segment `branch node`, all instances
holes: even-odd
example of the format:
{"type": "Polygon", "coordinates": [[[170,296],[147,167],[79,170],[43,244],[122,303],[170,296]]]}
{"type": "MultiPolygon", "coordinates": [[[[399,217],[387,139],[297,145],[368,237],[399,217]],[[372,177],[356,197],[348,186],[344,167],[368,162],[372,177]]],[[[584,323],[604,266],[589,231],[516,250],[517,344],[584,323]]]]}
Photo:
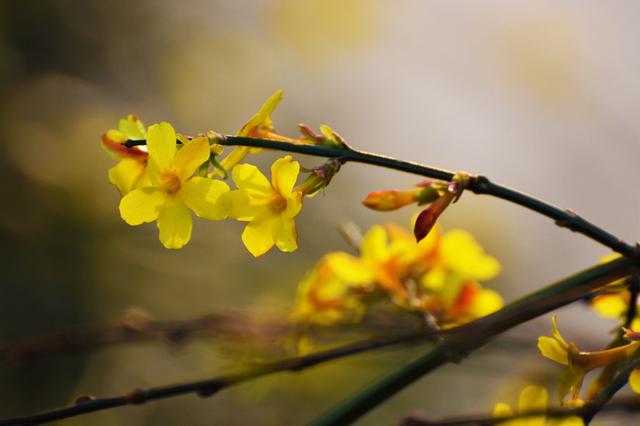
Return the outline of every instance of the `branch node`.
{"type": "Polygon", "coordinates": [[[80,405],[87,402],[94,401],[96,398],[94,396],[90,395],[80,395],[82,396],[78,396],[74,401],[75,406],[76,405],[80,405]]]}
{"type": "Polygon", "coordinates": [[[131,391],[124,395],[124,399],[130,404],[138,405],[146,402],[147,398],[147,392],[142,389],[138,388],[131,391]]]}

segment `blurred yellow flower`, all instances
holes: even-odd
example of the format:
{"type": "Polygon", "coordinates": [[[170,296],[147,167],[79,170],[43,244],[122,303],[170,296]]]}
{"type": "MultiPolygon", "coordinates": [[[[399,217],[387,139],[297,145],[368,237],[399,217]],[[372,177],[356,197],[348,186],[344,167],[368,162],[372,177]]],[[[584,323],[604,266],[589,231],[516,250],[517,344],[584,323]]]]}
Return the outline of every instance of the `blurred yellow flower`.
{"type": "MultiPolygon", "coordinates": [[[[410,312],[430,314],[442,326],[457,324],[488,314],[502,307],[503,301],[497,292],[483,288],[477,281],[467,278],[460,280],[460,276],[442,278],[448,283],[436,289],[420,286],[421,277],[429,273],[430,268],[439,265],[443,239],[440,228],[436,228],[428,237],[417,243],[409,231],[397,225],[387,224],[386,226],[376,225],[367,231],[360,246],[360,255],[356,256],[343,252],[335,252],[327,254],[300,286],[296,310],[300,319],[302,311],[308,314],[307,320],[324,323],[326,318],[333,318],[337,321],[346,317],[352,320],[359,317],[348,311],[341,317],[340,311],[345,303],[358,307],[358,312],[362,313],[374,303],[389,300],[399,307],[410,312]],[[325,298],[319,299],[318,294],[329,290],[331,295],[330,302],[325,298]],[[354,300],[361,301],[357,305],[354,300]]],[[[451,274],[450,270],[443,270],[443,274],[451,274]]],[[[464,245],[460,248],[464,250],[469,248],[464,245]]],[[[465,258],[464,253],[457,254],[465,258]]]]}
{"type": "MultiPolygon", "coordinates": [[[[624,278],[615,281],[607,285],[604,293],[593,298],[591,305],[597,314],[605,318],[618,319],[623,320],[629,307],[630,298],[630,294],[624,278]]],[[[617,253],[611,253],[600,258],[600,263],[605,263],[619,258],[621,255],[617,253]]]]}
{"type": "Polygon", "coordinates": [[[175,249],[181,248],[191,239],[192,221],[189,210],[193,210],[197,216],[212,220],[221,220],[228,216],[229,200],[225,194],[230,190],[226,183],[202,177],[192,177],[199,166],[209,160],[210,148],[207,137],[196,138],[185,144],[178,151],[176,145],[176,133],[169,123],[164,122],[148,127],[147,144],[149,154],[147,171],[151,185],[130,191],[121,201],[119,209],[122,218],[130,225],[139,225],[143,223],[157,221],[160,240],[165,247],[175,249]]]}
{"type": "Polygon", "coordinates": [[[297,249],[297,233],[294,218],[300,211],[302,207],[302,193],[294,190],[300,169],[299,163],[293,160],[291,156],[286,156],[275,161],[271,167],[271,182],[263,175],[257,167],[249,164],[241,164],[233,168],[232,178],[238,189],[230,193],[232,204],[231,216],[237,220],[249,222],[246,226],[242,235],[242,240],[248,250],[257,257],[269,251],[275,244],[281,251],[290,252],[297,249]]]}
{"type": "Polygon", "coordinates": [[[142,140],[146,138],[146,131],[144,126],[137,116],[129,114],[126,118],[119,120],[119,129],[108,129],[107,133],[102,135],[102,146],[109,155],[114,159],[119,160],[118,164],[109,170],[108,175],[109,181],[119,190],[122,195],[125,195],[134,189],[147,186],[149,182],[145,172],[147,163],[147,153],[145,149],[141,147],[137,147],[127,148],[121,144],[128,140],[142,140]]]}
{"type": "MultiPolygon", "coordinates": [[[[545,388],[531,385],[524,388],[520,394],[517,413],[538,412],[547,410],[548,402],[548,392],[545,388]]],[[[540,414],[540,416],[535,416],[518,418],[497,423],[499,426],[583,426],[584,422],[580,417],[574,416],[552,419],[540,414]]],[[[493,412],[493,417],[497,418],[504,417],[509,417],[516,414],[508,404],[500,402],[495,405],[493,412]]]]}

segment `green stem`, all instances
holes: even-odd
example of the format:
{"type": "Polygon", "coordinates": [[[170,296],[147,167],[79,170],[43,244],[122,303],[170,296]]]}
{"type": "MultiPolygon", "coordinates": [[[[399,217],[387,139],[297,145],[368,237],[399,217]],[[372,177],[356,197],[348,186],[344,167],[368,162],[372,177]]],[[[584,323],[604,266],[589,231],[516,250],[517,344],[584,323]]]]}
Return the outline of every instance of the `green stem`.
{"type": "MultiPolygon", "coordinates": [[[[632,255],[635,251],[635,247],[579,216],[571,210],[562,209],[528,195],[492,182],[486,176],[473,176],[467,188],[474,193],[491,195],[514,203],[537,212],[554,220],[558,226],[563,227],[582,234],[624,255],[632,255]]],[[[450,171],[426,166],[416,163],[398,160],[387,156],[350,149],[336,148],[304,144],[298,144],[246,137],[227,136],[220,144],[225,145],[257,147],[329,158],[341,158],[349,162],[356,162],[374,165],[440,180],[451,181],[455,173],[450,171]]]]}
{"type": "Polygon", "coordinates": [[[346,402],[330,411],[312,423],[316,426],[341,425],[352,423],[371,410],[424,375],[449,362],[458,362],[474,350],[482,346],[492,337],[515,326],[574,301],[594,290],[610,282],[630,274],[630,270],[637,259],[627,258],[620,258],[605,264],[599,265],[583,271],[533,293],[508,305],[495,313],[457,328],[456,333],[445,338],[425,355],[389,375],[346,402]]]}

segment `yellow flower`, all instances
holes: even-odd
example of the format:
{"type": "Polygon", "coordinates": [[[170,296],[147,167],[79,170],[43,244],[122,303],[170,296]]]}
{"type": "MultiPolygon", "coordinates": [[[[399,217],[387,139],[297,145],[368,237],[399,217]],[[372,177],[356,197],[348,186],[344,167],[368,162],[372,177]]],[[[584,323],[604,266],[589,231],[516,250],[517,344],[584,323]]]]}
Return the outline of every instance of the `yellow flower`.
{"type": "MultiPolygon", "coordinates": [[[[623,319],[629,307],[630,294],[624,278],[615,281],[607,285],[604,293],[593,298],[591,304],[596,313],[604,318],[619,319],[623,319]]],[[[606,263],[622,256],[617,253],[611,253],[600,258],[600,263],[606,263]]]]}
{"type": "Polygon", "coordinates": [[[226,183],[216,180],[192,176],[199,166],[209,160],[210,152],[209,142],[206,137],[196,138],[185,144],[178,151],[176,145],[176,133],[169,123],[164,122],[148,127],[147,144],[149,154],[147,171],[151,185],[130,191],[120,202],[120,215],[129,225],[139,225],[143,223],[157,221],[160,240],[165,247],[176,249],[183,247],[191,238],[192,220],[189,210],[193,210],[197,216],[212,220],[220,220],[226,218],[230,207],[227,195],[229,188],[226,183]]]}
{"type": "Polygon", "coordinates": [[[121,144],[128,140],[141,140],[146,138],[146,131],[142,122],[134,115],[129,115],[119,121],[119,129],[110,129],[107,133],[102,135],[102,146],[109,155],[119,161],[117,165],[110,169],[108,173],[109,181],[124,195],[134,189],[147,186],[149,182],[145,172],[147,163],[147,153],[145,149],[141,147],[136,147],[128,148],[121,144]]]}
{"type": "Polygon", "coordinates": [[[545,336],[539,336],[537,346],[543,356],[567,367],[561,378],[559,389],[560,402],[563,403],[565,395],[572,392],[571,401],[578,400],[583,381],[586,374],[592,370],[625,360],[639,347],[640,341],[635,341],[628,344],[604,350],[591,352],[580,351],[575,344],[566,342],[559,332],[557,325],[556,318],[554,314],[552,321],[551,337],[545,336]]]}
{"type": "Polygon", "coordinates": [[[295,306],[291,316],[294,321],[300,323],[315,323],[323,325],[329,325],[341,322],[349,322],[358,321],[362,316],[365,310],[365,306],[358,294],[357,286],[352,285],[339,277],[330,261],[332,252],[321,259],[314,269],[308,273],[299,285],[295,306]]]}
{"type": "Polygon", "coordinates": [[[290,252],[297,249],[297,233],[294,218],[300,212],[302,205],[302,192],[293,190],[300,170],[299,163],[292,160],[292,156],[286,156],[275,161],[271,167],[271,184],[256,166],[248,164],[241,164],[233,168],[232,178],[238,189],[231,192],[232,207],[231,216],[238,220],[249,222],[242,233],[242,240],[248,250],[257,257],[269,251],[275,244],[281,251],[290,252]]]}
{"type": "MultiPolygon", "coordinates": [[[[278,90],[262,105],[257,113],[248,120],[236,134],[236,136],[269,139],[281,141],[291,141],[291,139],[278,135],[275,131],[271,115],[276,108],[283,97],[283,90],[278,90]]],[[[260,151],[260,149],[241,146],[238,146],[219,163],[227,171],[232,169],[243,160],[251,152],[255,153],[260,151]]]]}
{"type": "MultiPolygon", "coordinates": [[[[548,404],[548,392],[545,388],[537,386],[526,386],[520,393],[518,408],[518,413],[546,411],[548,404]]],[[[524,417],[497,423],[501,426],[583,426],[585,422],[579,417],[575,416],[553,419],[548,419],[543,415],[538,416],[524,417]]],[[[497,418],[504,417],[509,417],[515,414],[510,406],[504,402],[500,402],[495,405],[493,412],[493,417],[497,418]]]]}

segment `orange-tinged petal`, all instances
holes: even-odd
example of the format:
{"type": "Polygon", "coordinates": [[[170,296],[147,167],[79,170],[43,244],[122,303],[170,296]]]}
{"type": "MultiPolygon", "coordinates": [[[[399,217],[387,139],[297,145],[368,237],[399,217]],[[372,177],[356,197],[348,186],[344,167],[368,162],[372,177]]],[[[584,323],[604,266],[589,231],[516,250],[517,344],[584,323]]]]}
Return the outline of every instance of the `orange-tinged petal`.
{"type": "Polygon", "coordinates": [[[240,164],[233,169],[232,178],[236,186],[240,189],[245,191],[250,198],[259,198],[268,196],[272,194],[273,190],[268,180],[256,166],[249,164],[240,164]]]}
{"type": "Polygon", "coordinates": [[[108,175],[109,180],[113,185],[117,187],[121,194],[125,195],[134,189],[138,188],[143,176],[145,172],[145,163],[129,158],[124,158],[115,166],[109,170],[108,175]]]}
{"type": "Polygon", "coordinates": [[[295,223],[293,219],[281,216],[280,219],[276,220],[273,229],[273,239],[277,247],[284,252],[290,252],[294,251],[298,248],[297,239],[297,232],[295,223]]]}
{"type": "Polygon", "coordinates": [[[291,194],[292,190],[295,185],[299,173],[300,167],[298,162],[293,160],[291,156],[288,155],[275,161],[271,166],[272,184],[275,191],[281,194],[284,198],[288,198],[291,194]]]}
{"type": "Polygon", "coordinates": [[[179,195],[187,206],[198,216],[210,220],[221,220],[227,218],[231,205],[231,201],[227,195],[229,188],[227,184],[219,180],[215,180],[202,177],[193,177],[182,184],[179,195]]]}
{"type": "Polygon", "coordinates": [[[175,153],[174,168],[182,182],[192,176],[199,166],[209,160],[210,152],[210,148],[207,137],[199,137],[192,140],[184,145],[175,153]]]}
{"type": "Polygon", "coordinates": [[[151,222],[157,219],[162,208],[167,201],[167,197],[165,192],[153,187],[144,188],[133,190],[123,197],[120,203],[119,208],[122,219],[130,225],[139,225],[146,222],[151,222]]]}
{"type": "Polygon", "coordinates": [[[176,197],[168,201],[160,211],[157,222],[157,226],[159,230],[159,239],[166,248],[175,249],[180,249],[190,240],[192,229],[192,220],[190,211],[183,201],[176,197]]]}
{"type": "Polygon", "coordinates": [[[242,235],[242,240],[245,246],[251,254],[255,257],[261,256],[271,249],[274,245],[273,230],[277,218],[270,215],[263,215],[260,217],[256,217],[246,225],[242,235]]]}
{"type": "Polygon", "coordinates": [[[149,155],[149,162],[158,170],[163,170],[171,167],[176,153],[176,134],[174,129],[168,122],[161,122],[161,123],[150,126],[147,133],[147,144],[149,155]]]}

